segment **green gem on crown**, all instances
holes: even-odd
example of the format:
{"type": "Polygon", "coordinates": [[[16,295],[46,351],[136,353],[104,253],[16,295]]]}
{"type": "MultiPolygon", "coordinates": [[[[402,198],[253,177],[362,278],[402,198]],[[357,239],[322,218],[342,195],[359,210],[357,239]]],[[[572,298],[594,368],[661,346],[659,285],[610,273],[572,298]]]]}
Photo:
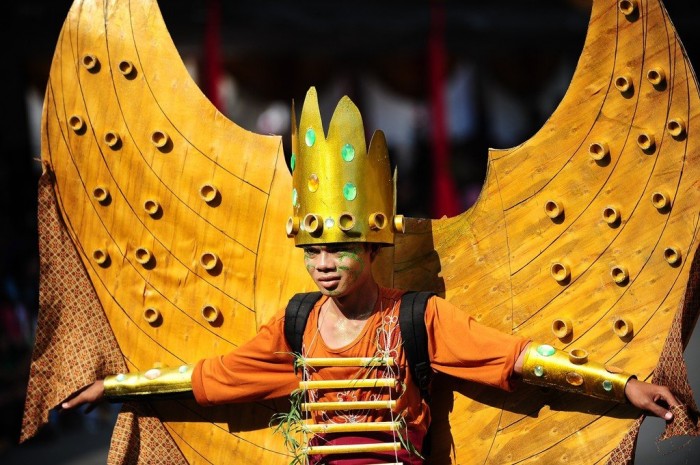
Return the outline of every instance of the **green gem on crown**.
{"type": "Polygon", "coordinates": [[[608,392],[609,392],[613,389],[613,385],[612,381],[608,380],[604,380],[602,384],[603,384],[603,389],[608,392]]]}
{"type": "Polygon", "coordinates": [[[544,374],[544,369],[543,367],[538,365],[539,366],[535,366],[534,371],[535,376],[540,377],[542,377],[544,374]]]}
{"type": "Polygon", "coordinates": [[[350,144],[346,144],[342,147],[341,151],[341,155],[343,159],[347,162],[349,162],[353,160],[355,155],[355,151],[354,147],[350,144]]]}
{"type": "Polygon", "coordinates": [[[316,136],[315,132],[313,128],[309,128],[306,132],[305,137],[305,142],[308,147],[312,147],[314,144],[316,140],[316,136]]]}
{"type": "Polygon", "coordinates": [[[356,186],[352,183],[346,183],[344,187],[343,188],[343,194],[346,199],[350,201],[354,200],[355,199],[357,194],[357,190],[356,186]]]}
{"type": "Polygon", "coordinates": [[[296,188],[293,188],[292,193],[292,206],[296,206],[297,205],[298,195],[296,188]]]}
{"type": "Polygon", "coordinates": [[[290,162],[290,167],[292,172],[294,172],[296,164],[296,156],[293,152],[291,155],[290,162]]]}

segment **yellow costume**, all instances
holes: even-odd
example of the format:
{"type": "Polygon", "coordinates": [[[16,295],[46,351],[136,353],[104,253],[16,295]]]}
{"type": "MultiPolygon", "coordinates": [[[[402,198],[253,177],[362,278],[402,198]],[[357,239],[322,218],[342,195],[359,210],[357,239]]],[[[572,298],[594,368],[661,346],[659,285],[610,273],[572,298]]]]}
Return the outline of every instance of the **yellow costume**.
{"type": "MultiPolygon", "coordinates": [[[[227,353],[250,340],[293,293],[312,289],[298,250],[284,237],[292,189],[280,138],[249,133],[223,117],[201,94],[183,66],[153,1],[106,2],[75,1],[60,37],[47,90],[41,156],[46,171],[40,185],[42,292],[38,339],[28,393],[23,438],[31,437],[56,403],[94,379],[118,372],[144,372],[156,365],[176,368],[217,353],[227,353]]],[[[686,381],[682,350],[697,318],[695,271],[700,169],[697,129],[700,103],[695,76],[660,2],[595,0],[583,54],[567,95],[540,132],[516,148],[490,151],[487,178],[477,204],[459,216],[434,220],[404,219],[399,226],[387,215],[386,227],[406,230],[379,258],[377,276],[386,287],[433,290],[483,324],[566,351],[586,348],[594,359],[670,386],[689,410],[697,410],[686,381]]],[[[499,463],[532,459],[578,463],[623,460],[631,454],[639,422],[630,406],[526,389],[507,396],[486,387],[437,380],[435,388],[444,392],[433,406],[433,457],[439,462],[499,463]]],[[[179,401],[126,407],[116,427],[112,459],[143,462],[288,463],[291,458],[267,425],[271,414],[286,408],[274,401],[208,409],[179,401]],[[134,409],[145,409],[162,420],[132,414],[134,409]],[[132,434],[139,434],[140,449],[130,447],[132,434]]],[[[666,435],[697,433],[697,426],[679,409],[666,435]]]]}

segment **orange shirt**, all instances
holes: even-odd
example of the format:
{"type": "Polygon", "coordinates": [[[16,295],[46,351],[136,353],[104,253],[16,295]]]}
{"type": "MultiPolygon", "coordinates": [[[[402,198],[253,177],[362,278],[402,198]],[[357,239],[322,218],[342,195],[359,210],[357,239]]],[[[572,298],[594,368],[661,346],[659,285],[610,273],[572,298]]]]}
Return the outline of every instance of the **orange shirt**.
{"type": "MultiPolygon", "coordinates": [[[[320,307],[328,298],[322,296],[310,313],[303,338],[303,352],[305,357],[395,357],[398,366],[369,368],[341,367],[304,368],[295,374],[293,357],[284,335],[284,310],[272,318],[253,339],[229,354],[199,361],[194,370],[192,380],[194,394],[198,403],[205,405],[256,400],[287,396],[298,387],[303,374],[309,380],[352,379],[367,377],[396,377],[399,381],[396,388],[346,389],[340,391],[311,389],[307,393],[306,401],[339,401],[393,399],[398,401],[393,413],[386,410],[315,411],[314,415],[316,422],[387,421],[401,413],[411,429],[418,432],[425,432],[430,422],[429,408],[421,398],[418,389],[411,381],[411,375],[402,346],[398,318],[401,290],[382,288],[374,312],[367,321],[360,335],[348,345],[337,349],[328,348],[318,332],[320,307]]],[[[463,311],[441,298],[433,297],[428,301],[425,316],[431,365],[434,370],[460,378],[510,390],[514,363],[529,340],[503,333],[478,323],[463,311]]]]}

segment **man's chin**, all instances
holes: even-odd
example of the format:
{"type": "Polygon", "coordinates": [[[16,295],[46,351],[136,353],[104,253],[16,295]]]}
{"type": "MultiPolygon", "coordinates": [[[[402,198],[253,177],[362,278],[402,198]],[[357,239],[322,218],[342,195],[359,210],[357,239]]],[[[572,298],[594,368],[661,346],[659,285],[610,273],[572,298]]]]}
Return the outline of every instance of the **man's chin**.
{"type": "Polygon", "coordinates": [[[333,280],[331,281],[317,281],[316,284],[319,290],[325,295],[338,295],[341,289],[340,284],[340,280],[333,280]]]}
{"type": "Polygon", "coordinates": [[[343,294],[336,288],[330,288],[320,287],[319,289],[322,294],[331,297],[335,297],[340,296],[343,294]]]}
{"type": "Polygon", "coordinates": [[[318,283],[318,289],[323,295],[336,297],[344,295],[343,288],[339,287],[337,283],[332,284],[328,283],[318,283]]]}

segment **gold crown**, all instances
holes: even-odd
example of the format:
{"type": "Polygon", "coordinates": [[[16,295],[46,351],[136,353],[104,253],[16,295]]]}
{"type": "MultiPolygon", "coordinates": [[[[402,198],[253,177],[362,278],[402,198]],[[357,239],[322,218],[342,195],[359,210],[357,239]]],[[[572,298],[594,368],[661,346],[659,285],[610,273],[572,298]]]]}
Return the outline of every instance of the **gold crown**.
{"type": "Polygon", "coordinates": [[[287,223],[287,236],[295,238],[295,246],[319,244],[355,242],[368,242],[389,245],[394,243],[394,232],[404,232],[403,216],[395,214],[395,177],[391,176],[387,147],[383,132],[375,131],[367,151],[363,123],[359,110],[346,95],[340,100],[331,119],[327,138],[324,134],[316,90],[312,87],[307,93],[297,130],[293,105],[292,110],[292,152],[290,161],[293,178],[292,202],[293,212],[287,223]]]}

